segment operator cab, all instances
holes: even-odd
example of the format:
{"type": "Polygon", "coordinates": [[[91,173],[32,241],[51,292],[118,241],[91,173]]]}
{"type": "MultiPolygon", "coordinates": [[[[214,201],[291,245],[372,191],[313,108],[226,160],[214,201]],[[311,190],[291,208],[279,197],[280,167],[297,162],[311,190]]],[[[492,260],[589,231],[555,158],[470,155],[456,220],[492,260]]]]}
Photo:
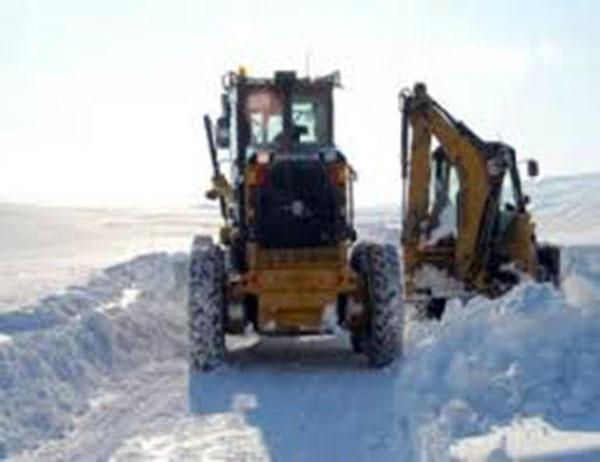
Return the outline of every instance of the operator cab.
{"type": "MultiPolygon", "coordinates": [[[[486,158],[492,191],[492,204],[496,204],[497,232],[505,234],[518,215],[526,213],[530,198],[524,194],[515,150],[508,145],[498,142],[479,142],[486,147],[481,151],[487,154],[486,158]]],[[[450,162],[443,148],[439,147],[431,153],[432,177],[430,192],[429,209],[432,231],[441,225],[445,227],[449,234],[442,240],[447,243],[451,236],[455,242],[461,220],[459,202],[461,198],[461,182],[457,167],[450,162]]],[[[536,160],[527,160],[527,167],[528,177],[533,178],[539,174],[539,168],[536,160]]]]}
{"type": "MultiPolygon", "coordinates": [[[[484,142],[477,139],[486,163],[490,188],[489,209],[486,213],[489,219],[482,223],[479,232],[484,251],[488,253],[487,263],[489,270],[496,274],[497,279],[508,285],[514,285],[518,279],[512,270],[506,268],[506,264],[512,260],[506,243],[513,242],[517,229],[529,220],[527,208],[529,197],[524,194],[515,150],[511,146],[498,142],[484,142]]],[[[453,252],[458,238],[462,218],[459,213],[463,208],[460,202],[463,197],[461,179],[456,166],[451,163],[443,148],[439,147],[431,153],[432,169],[432,178],[430,192],[430,226],[427,243],[439,251],[443,249],[453,252]]],[[[528,160],[527,167],[529,177],[535,177],[539,171],[537,164],[534,160],[528,160]]]]}
{"type": "Polygon", "coordinates": [[[244,73],[231,73],[225,79],[225,93],[223,97],[223,115],[217,122],[217,145],[230,148],[233,165],[235,216],[240,218],[236,224],[242,233],[242,241],[254,242],[266,249],[290,249],[324,247],[332,248],[345,241],[354,239],[351,186],[353,173],[344,156],[335,146],[333,116],[333,92],[340,85],[338,73],[316,78],[297,77],[295,72],[277,71],[272,78],[249,77],[244,73]]]}
{"type": "Polygon", "coordinates": [[[249,150],[260,149],[269,149],[277,152],[290,151],[294,153],[302,153],[313,152],[320,148],[332,145],[331,121],[332,115],[329,93],[326,88],[313,88],[300,83],[286,99],[286,92],[276,86],[259,86],[250,90],[247,96],[245,112],[246,120],[250,128],[250,136],[248,142],[249,150]]]}

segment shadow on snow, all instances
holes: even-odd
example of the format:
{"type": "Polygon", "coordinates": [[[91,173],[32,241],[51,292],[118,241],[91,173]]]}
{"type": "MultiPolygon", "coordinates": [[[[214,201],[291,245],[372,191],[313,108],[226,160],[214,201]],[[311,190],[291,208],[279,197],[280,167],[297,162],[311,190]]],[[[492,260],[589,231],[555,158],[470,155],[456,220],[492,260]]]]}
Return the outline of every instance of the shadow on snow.
{"type": "Polygon", "coordinates": [[[308,338],[266,338],[251,347],[239,349],[230,353],[227,367],[207,374],[189,374],[189,401],[192,412],[205,414],[247,411],[247,421],[261,430],[272,460],[298,461],[311,460],[398,460],[399,436],[394,418],[395,410],[394,382],[398,374],[395,365],[383,370],[370,369],[361,355],[354,354],[348,344],[341,339],[329,337],[312,337],[308,338]]]}

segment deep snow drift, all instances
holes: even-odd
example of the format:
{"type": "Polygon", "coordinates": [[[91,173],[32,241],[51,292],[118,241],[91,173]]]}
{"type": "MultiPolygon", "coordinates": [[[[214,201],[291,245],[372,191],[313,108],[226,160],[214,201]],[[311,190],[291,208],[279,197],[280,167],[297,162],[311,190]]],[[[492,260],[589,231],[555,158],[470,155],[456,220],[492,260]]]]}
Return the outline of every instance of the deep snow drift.
{"type": "Polygon", "coordinates": [[[185,313],[181,308],[186,270],[186,255],[151,254],[109,268],[89,281],[88,285],[71,287],[63,294],[42,299],[37,305],[25,310],[0,313],[0,330],[6,339],[0,346],[0,444],[10,453],[33,447],[46,439],[64,436],[73,428],[75,417],[102,403],[106,396],[97,393],[104,384],[142,366],[183,356],[186,338],[182,333],[185,313]]]}
{"type": "MultiPolygon", "coordinates": [[[[571,305],[568,290],[566,297],[549,286],[523,284],[499,301],[474,300],[465,307],[453,306],[440,325],[414,325],[410,344],[412,348],[399,379],[399,392],[407,397],[404,404],[412,422],[408,428],[418,429],[416,433],[421,460],[441,460],[448,452],[448,446],[454,439],[490,431],[494,426],[506,424],[527,416],[536,416],[564,430],[580,430],[584,428],[600,431],[600,298],[588,299],[581,305],[571,305]]],[[[595,441],[596,454],[600,454],[600,432],[595,441]]],[[[600,273],[596,272],[595,283],[600,282],[600,273]]],[[[600,251],[595,250],[595,262],[600,256],[600,251]]],[[[571,278],[581,278],[581,274],[571,274],[571,278]]],[[[522,457],[524,453],[508,454],[522,457]]]]}
{"type": "MultiPolygon", "coordinates": [[[[188,376],[186,363],[185,288],[187,257],[186,253],[156,253],[144,255],[95,273],[88,282],[73,286],[24,308],[0,313],[0,450],[16,461],[247,460],[447,460],[451,456],[465,460],[507,460],[519,456],[535,460],[600,460],[600,247],[582,246],[565,249],[563,293],[548,286],[525,283],[498,301],[475,299],[466,306],[453,303],[442,323],[410,323],[405,360],[381,372],[368,369],[363,359],[352,354],[346,338],[271,339],[257,343],[255,338],[230,338],[231,364],[216,374],[188,376]]],[[[539,213],[542,238],[563,237],[566,243],[600,243],[599,208],[589,210],[582,198],[583,186],[597,184],[600,177],[583,177],[578,192],[566,187],[564,178],[538,186],[533,200],[547,199],[539,213]],[[566,224],[558,216],[575,209],[566,224]],[[555,202],[572,202],[572,209],[555,202]]],[[[360,215],[361,235],[389,242],[398,242],[397,211],[385,208],[360,215]]],[[[179,221],[167,230],[175,248],[189,239],[179,221]]],[[[121,225],[136,234],[143,228],[143,219],[133,224],[122,218],[121,225]]]]}

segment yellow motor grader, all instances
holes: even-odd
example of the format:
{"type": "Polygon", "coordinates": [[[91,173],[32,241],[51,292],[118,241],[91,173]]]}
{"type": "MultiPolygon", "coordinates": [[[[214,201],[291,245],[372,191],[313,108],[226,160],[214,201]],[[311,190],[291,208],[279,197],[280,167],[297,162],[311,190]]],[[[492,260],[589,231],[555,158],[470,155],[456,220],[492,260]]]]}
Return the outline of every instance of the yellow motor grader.
{"type": "Polygon", "coordinates": [[[225,226],[221,229],[219,245],[204,237],[195,237],[190,259],[188,308],[191,343],[191,364],[194,369],[208,371],[218,367],[226,357],[224,335],[244,332],[249,326],[261,335],[312,335],[330,332],[340,326],[349,331],[354,350],[365,354],[371,366],[380,367],[389,364],[401,351],[404,318],[399,259],[395,246],[364,242],[352,246],[355,239],[352,184],[356,176],[346,157],[335,145],[333,92],[339,85],[339,74],[315,78],[298,78],[294,72],[277,71],[272,78],[251,77],[242,70],[225,75],[223,80],[222,113],[215,126],[207,115],[204,120],[213,167],[213,188],[207,196],[219,200],[225,226]],[[221,173],[218,148],[226,152],[232,165],[228,177],[221,173]]]}

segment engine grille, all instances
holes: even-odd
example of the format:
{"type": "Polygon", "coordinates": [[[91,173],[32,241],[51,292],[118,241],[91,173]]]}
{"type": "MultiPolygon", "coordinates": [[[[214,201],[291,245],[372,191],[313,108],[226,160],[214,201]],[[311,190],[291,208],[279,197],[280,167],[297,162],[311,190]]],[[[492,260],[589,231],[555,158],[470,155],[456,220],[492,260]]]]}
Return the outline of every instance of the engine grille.
{"type": "Polygon", "coordinates": [[[339,240],[345,225],[339,212],[340,208],[336,189],[330,181],[326,168],[319,160],[307,159],[286,159],[274,162],[269,168],[267,182],[257,190],[256,213],[256,234],[257,240],[263,248],[299,248],[332,246],[339,240]]]}
{"type": "Polygon", "coordinates": [[[344,264],[343,260],[344,256],[340,253],[340,247],[321,247],[309,248],[287,249],[260,249],[257,253],[257,266],[261,268],[271,269],[289,265],[313,266],[317,267],[330,266],[339,266],[344,264]]]}

